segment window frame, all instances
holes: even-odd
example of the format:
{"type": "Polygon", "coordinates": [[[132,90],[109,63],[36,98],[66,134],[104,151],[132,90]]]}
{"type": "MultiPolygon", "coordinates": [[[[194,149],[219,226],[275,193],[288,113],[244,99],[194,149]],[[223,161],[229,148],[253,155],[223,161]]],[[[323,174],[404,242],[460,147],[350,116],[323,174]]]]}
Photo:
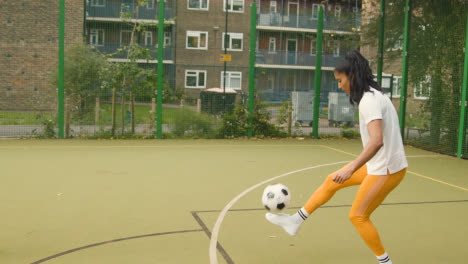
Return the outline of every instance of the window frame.
{"type": "Polygon", "coordinates": [[[168,31],[166,31],[164,32],[163,43],[163,47],[171,46],[172,44],[172,32],[168,31]],[[166,40],[169,40],[167,44],[166,45],[166,40]],[[169,34],[169,36],[166,35],[169,34]]]}
{"type": "Polygon", "coordinates": [[[274,37],[269,37],[268,53],[270,54],[274,54],[278,53],[276,51],[276,38],[274,37]],[[271,45],[273,42],[273,50],[271,49],[271,45]]]}
{"type": "Polygon", "coordinates": [[[392,94],[392,98],[400,98],[401,96],[401,92],[402,76],[393,76],[393,83],[392,94]]]}
{"type": "Polygon", "coordinates": [[[415,99],[420,100],[427,100],[430,98],[431,90],[431,80],[430,76],[427,75],[424,79],[424,80],[419,82],[418,84],[414,85],[413,90],[413,94],[415,99]],[[418,91],[421,90],[421,95],[423,91],[422,91],[424,83],[428,83],[428,94],[419,96],[417,94],[418,91]]]}
{"type": "Polygon", "coordinates": [[[89,41],[90,45],[95,46],[104,46],[105,36],[105,31],[106,30],[97,28],[93,28],[91,29],[90,30],[90,39],[89,41]],[[99,34],[100,30],[102,33],[102,44],[98,44],[100,43],[99,38],[99,34]],[[94,35],[95,35],[97,39],[97,43],[93,43],[92,40],[94,35]],[[93,34],[93,31],[97,32],[95,33],[97,34],[93,34]]]}
{"type": "Polygon", "coordinates": [[[145,46],[149,46],[153,45],[153,32],[151,31],[145,31],[145,46]],[[148,43],[148,36],[151,40],[149,45],[148,43]]]}
{"type": "Polygon", "coordinates": [[[244,13],[245,7],[245,0],[223,0],[223,12],[226,12],[226,1],[230,1],[228,2],[230,5],[230,10],[229,8],[228,12],[237,13],[244,13]],[[242,1],[242,11],[236,11],[233,9],[233,5],[234,1],[242,1]]]}
{"type": "Polygon", "coordinates": [[[208,40],[209,34],[208,36],[208,31],[197,31],[187,30],[186,33],[186,49],[199,50],[208,50],[208,40]],[[188,40],[189,36],[192,36],[189,34],[198,34],[198,47],[189,47],[188,44],[188,40]],[[201,34],[206,34],[206,47],[200,47],[201,42],[201,34]]]}
{"type": "Polygon", "coordinates": [[[276,15],[277,11],[277,1],[275,0],[271,0],[270,3],[269,12],[271,13],[275,13],[276,15]],[[272,8],[274,7],[274,12],[272,12],[272,8]]]}
{"type": "MultiPolygon", "coordinates": [[[[122,47],[122,43],[123,45],[122,41],[123,37],[122,39],[123,33],[127,32],[125,33],[130,33],[131,35],[132,31],[130,30],[121,30],[120,33],[120,47],[122,47]]],[[[125,45],[129,45],[132,43],[125,43],[125,45]]]]}
{"type": "Polygon", "coordinates": [[[106,5],[106,1],[102,0],[91,0],[91,7],[105,7],[106,5]],[[99,2],[102,2],[102,4],[99,4],[99,2]]]}
{"type": "MultiPolygon", "coordinates": [[[[244,44],[243,37],[243,33],[228,32],[227,34],[229,35],[229,45],[227,48],[227,50],[232,51],[243,51],[243,42],[244,44]],[[237,37],[232,37],[231,35],[241,36],[241,48],[239,49],[233,49],[232,47],[232,43],[233,39],[240,39],[237,37]]],[[[224,32],[223,31],[222,38],[222,50],[225,50],[225,37],[226,33],[224,32]]]]}
{"type": "Polygon", "coordinates": [[[154,9],[155,7],[155,0],[148,0],[147,5],[146,3],[146,8],[149,9],[154,9]],[[153,6],[150,6],[150,2],[151,4],[153,6]]]}
{"type": "Polygon", "coordinates": [[[190,1],[192,0],[187,0],[187,9],[190,10],[206,11],[209,11],[209,2],[211,1],[207,0],[206,0],[207,2],[207,7],[202,9],[201,4],[203,0],[200,0],[199,3],[200,3],[198,8],[191,8],[190,5],[190,1]]]}
{"type": "Polygon", "coordinates": [[[324,8],[323,9],[325,14],[325,5],[321,4],[317,4],[315,2],[312,6],[312,14],[311,19],[314,20],[318,20],[319,12],[319,10],[320,6],[324,8]]]}
{"type": "Polygon", "coordinates": [[[342,10],[340,5],[335,5],[334,12],[334,16],[338,18],[339,19],[341,19],[341,10],[342,10]],[[337,15],[338,13],[338,17],[337,15]]]}
{"type": "MultiPolygon", "coordinates": [[[[227,75],[226,86],[226,88],[228,88],[236,90],[242,90],[242,72],[236,71],[226,71],[227,75]],[[240,86],[239,88],[235,88],[231,87],[231,79],[233,74],[238,74],[240,86]]],[[[224,75],[224,71],[221,71],[221,80],[220,85],[221,89],[223,87],[224,75]]]]}
{"type": "Polygon", "coordinates": [[[189,69],[185,70],[185,74],[184,87],[188,89],[204,89],[206,88],[207,74],[207,70],[187,70],[189,69]],[[187,83],[187,78],[189,77],[196,77],[196,86],[188,86],[187,83]],[[202,86],[199,85],[200,79],[200,73],[204,73],[204,85],[202,86]],[[189,72],[195,72],[195,74],[189,74],[189,72]]]}

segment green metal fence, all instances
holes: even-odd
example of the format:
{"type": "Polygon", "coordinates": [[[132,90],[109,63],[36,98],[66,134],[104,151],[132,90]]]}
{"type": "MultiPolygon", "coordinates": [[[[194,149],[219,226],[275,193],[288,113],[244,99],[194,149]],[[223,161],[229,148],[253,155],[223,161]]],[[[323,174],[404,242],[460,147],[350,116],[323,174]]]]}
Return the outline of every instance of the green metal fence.
{"type": "Polygon", "coordinates": [[[346,94],[339,90],[332,71],[348,50],[357,49],[368,59],[377,79],[393,102],[400,116],[402,134],[406,143],[439,152],[466,157],[466,74],[467,3],[462,0],[437,1],[409,0],[404,1],[374,0],[364,5],[356,0],[315,1],[263,0],[226,1],[192,0],[183,1],[127,0],[92,0],[76,1],[63,0],[20,3],[16,1],[0,2],[0,18],[6,23],[0,28],[2,53],[0,57],[0,137],[80,137],[103,138],[115,137],[184,138],[284,137],[294,136],[320,138],[329,137],[359,137],[357,108],[350,105],[346,94]]]}

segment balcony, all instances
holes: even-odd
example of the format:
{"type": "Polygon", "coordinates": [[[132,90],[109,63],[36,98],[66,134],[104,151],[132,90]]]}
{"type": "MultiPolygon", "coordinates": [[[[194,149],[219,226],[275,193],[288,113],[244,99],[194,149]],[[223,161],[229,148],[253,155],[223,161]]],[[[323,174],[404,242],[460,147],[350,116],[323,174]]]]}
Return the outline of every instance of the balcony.
{"type": "MultiPolygon", "coordinates": [[[[279,65],[304,66],[315,67],[316,60],[316,56],[312,55],[308,52],[298,52],[278,51],[278,50],[274,53],[272,53],[268,50],[256,50],[256,64],[279,65]]],[[[336,56],[332,54],[323,54],[322,57],[322,67],[335,67],[338,62],[344,57],[342,56],[336,56]]]]}
{"type": "MultiPolygon", "coordinates": [[[[95,46],[95,47],[98,51],[104,54],[112,54],[117,52],[124,44],[116,43],[107,43],[103,45],[95,46]]],[[[171,46],[166,46],[163,50],[163,60],[173,60],[173,47],[171,46]]],[[[151,53],[152,60],[157,60],[158,50],[154,45],[139,45],[150,50],[150,55],[151,53]]],[[[113,58],[124,59],[128,58],[127,57],[127,52],[126,50],[121,53],[117,54],[114,54],[113,58]]]]}
{"type": "MultiPolygon", "coordinates": [[[[258,26],[283,27],[300,29],[317,29],[318,25],[318,19],[313,19],[312,15],[282,15],[278,13],[260,13],[258,20],[258,26]]],[[[351,31],[352,27],[359,27],[361,24],[361,15],[358,11],[358,13],[351,13],[343,15],[339,18],[334,16],[324,15],[324,24],[323,29],[326,30],[347,31],[351,31]]]]}
{"type": "MultiPolygon", "coordinates": [[[[121,13],[125,13],[130,12],[132,20],[133,19],[158,20],[159,9],[157,4],[154,5],[153,8],[149,8],[145,5],[141,6],[131,3],[127,3],[127,1],[121,1],[117,2],[113,1],[104,1],[104,6],[93,6],[90,1],[86,7],[87,18],[98,18],[117,19],[121,19],[121,13]],[[138,6],[138,14],[136,10],[138,6]]],[[[165,11],[164,18],[167,20],[174,18],[174,9],[171,7],[165,7],[165,11]]]]}

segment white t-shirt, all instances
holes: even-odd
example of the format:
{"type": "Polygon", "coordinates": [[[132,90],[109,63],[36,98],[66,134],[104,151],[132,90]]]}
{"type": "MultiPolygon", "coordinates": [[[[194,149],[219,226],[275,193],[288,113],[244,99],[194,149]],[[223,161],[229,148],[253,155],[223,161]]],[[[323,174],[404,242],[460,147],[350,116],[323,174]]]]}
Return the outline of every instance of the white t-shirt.
{"type": "Polygon", "coordinates": [[[376,153],[374,157],[367,162],[367,166],[368,174],[373,175],[387,175],[387,168],[391,175],[409,166],[408,165],[400,132],[398,117],[397,113],[390,99],[379,91],[371,87],[369,92],[365,92],[359,104],[359,109],[360,129],[363,146],[367,144],[370,138],[368,133],[367,126],[372,120],[382,119],[383,139],[383,147],[376,153]]]}

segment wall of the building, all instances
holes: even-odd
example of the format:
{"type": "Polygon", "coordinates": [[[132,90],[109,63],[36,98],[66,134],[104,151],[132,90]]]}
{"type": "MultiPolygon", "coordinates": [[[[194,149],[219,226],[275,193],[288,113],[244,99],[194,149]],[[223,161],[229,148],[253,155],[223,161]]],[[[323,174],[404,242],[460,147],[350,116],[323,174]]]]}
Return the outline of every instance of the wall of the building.
{"type": "MultiPolygon", "coordinates": [[[[59,1],[0,1],[0,34],[1,38],[0,45],[0,110],[7,111],[55,111],[57,102],[57,88],[51,86],[48,80],[52,72],[56,70],[58,64],[59,8],[59,1]]],[[[65,24],[65,37],[66,45],[81,40],[83,33],[83,1],[65,0],[66,7],[65,14],[67,18],[65,24]]]]}
{"type": "MultiPolygon", "coordinates": [[[[220,61],[220,55],[224,53],[222,46],[222,36],[225,31],[225,13],[223,10],[223,1],[210,1],[208,11],[196,10],[189,10],[185,0],[177,3],[176,47],[176,88],[185,90],[189,96],[197,98],[201,89],[185,88],[185,70],[207,70],[207,76],[206,88],[221,87],[221,73],[224,69],[224,63],[220,61]],[[208,50],[194,50],[186,48],[186,43],[187,31],[203,31],[208,32],[208,50]]],[[[232,56],[232,61],[227,63],[227,71],[238,71],[242,72],[242,90],[248,91],[249,58],[250,32],[250,4],[256,0],[245,0],[244,8],[244,12],[240,13],[229,12],[228,17],[228,32],[235,33],[243,33],[243,47],[242,51],[228,51],[232,56]]]]}

